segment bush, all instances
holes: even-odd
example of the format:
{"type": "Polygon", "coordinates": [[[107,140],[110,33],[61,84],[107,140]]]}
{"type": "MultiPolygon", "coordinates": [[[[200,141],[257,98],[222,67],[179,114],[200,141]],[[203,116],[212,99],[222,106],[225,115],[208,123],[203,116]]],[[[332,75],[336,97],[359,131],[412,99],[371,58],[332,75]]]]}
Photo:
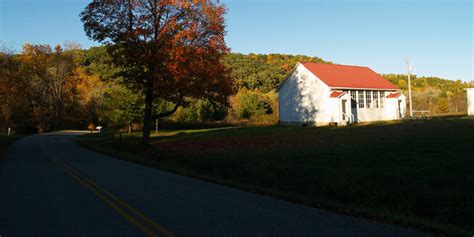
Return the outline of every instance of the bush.
{"type": "Polygon", "coordinates": [[[272,102],[270,97],[266,94],[261,93],[258,91],[251,91],[244,89],[238,92],[234,99],[234,103],[233,108],[235,110],[235,114],[238,119],[251,119],[257,117],[261,117],[261,116],[273,114],[274,110],[272,107],[272,102]]]}
{"type": "Polygon", "coordinates": [[[436,106],[435,111],[436,113],[441,114],[449,112],[449,107],[448,100],[445,98],[440,98],[437,103],[436,106]]]}
{"type": "Polygon", "coordinates": [[[183,107],[179,108],[177,112],[171,117],[171,120],[177,122],[198,123],[216,121],[221,121],[227,116],[226,107],[218,103],[207,100],[192,100],[188,106],[184,108],[183,107]]]}

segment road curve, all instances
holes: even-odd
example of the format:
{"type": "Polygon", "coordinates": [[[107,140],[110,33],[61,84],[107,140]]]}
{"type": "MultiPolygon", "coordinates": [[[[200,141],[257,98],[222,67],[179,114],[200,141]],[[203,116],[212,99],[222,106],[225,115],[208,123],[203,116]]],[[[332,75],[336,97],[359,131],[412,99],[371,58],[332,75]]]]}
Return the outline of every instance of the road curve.
{"type": "Polygon", "coordinates": [[[215,184],[184,177],[116,159],[84,149],[72,141],[78,133],[69,132],[29,136],[22,139],[11,146],[4,160],[0,160],[0,237],[27,236],[223,236],[406,236],[421,237],[430,235],[414,230],[370,221],[295,204],[262,196],[215,184]]]}

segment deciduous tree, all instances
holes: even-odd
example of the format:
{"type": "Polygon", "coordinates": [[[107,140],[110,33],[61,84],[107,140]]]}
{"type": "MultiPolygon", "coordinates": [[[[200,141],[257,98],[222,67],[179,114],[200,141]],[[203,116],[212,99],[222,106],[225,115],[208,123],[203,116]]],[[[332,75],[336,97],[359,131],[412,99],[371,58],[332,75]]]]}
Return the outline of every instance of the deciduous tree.
{"type": "Polygon", "coordinates": [[[228,77],[228,73],[221,61],[228,50],[224,40],[225,30],[224,19],[225,7],[217,1],[211,0],[93,0],[81,14],[87,36],[97,41],[111,45],[110,49],[116,62],[124,68],[123,74],[129,87],[145,96],[145,106],[143,120],[143,139],[145,143],[149,141],[152,120],[173,114],[180,106],[184,105],[185,98],[207,98],[226,103],[227,97],[231,92],[231,83],[228,77]],[[153,113],[154,101],[163,100],[173,104],[169,110],[158,113],[153,113]]]}

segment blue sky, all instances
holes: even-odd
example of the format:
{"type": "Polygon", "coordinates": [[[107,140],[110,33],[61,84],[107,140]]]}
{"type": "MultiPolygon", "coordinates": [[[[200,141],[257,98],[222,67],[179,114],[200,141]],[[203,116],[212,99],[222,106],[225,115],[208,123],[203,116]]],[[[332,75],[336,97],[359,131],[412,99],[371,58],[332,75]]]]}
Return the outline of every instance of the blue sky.
{"type": "MultiPolygon", "coordinates": [[[[473,4],[471,0],[289,0],[222,0],[229,7],[226,21],[228,34],[226,39],[233,52],[248,53],[273,53],[302,54],[319,57],[336,63],[354,65],[365,65],[381,73],[404,73],[406,69],[405,61],[408,57],[413,65],[415,74],[427,76],[435,76],[466,81],[474,80],[473,73],[474,64],[473,55],[473,4]]],[[[19,50],[24,42],[57,44],[69,41],[78,42],[86,48],[97,44],[89,40],[85,35],[78,15],[89,1],[84,0],[0,0],[0,40],[7,48],[19,50]]]]}

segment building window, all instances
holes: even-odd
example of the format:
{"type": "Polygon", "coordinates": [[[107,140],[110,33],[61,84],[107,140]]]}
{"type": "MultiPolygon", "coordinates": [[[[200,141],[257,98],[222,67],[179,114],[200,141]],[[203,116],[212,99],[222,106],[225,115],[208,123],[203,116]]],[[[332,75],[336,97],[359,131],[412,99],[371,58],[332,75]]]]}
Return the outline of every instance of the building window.
{"type": "Polygon", "coordinates": [[[372,106],[372,91],[365,91],[366,97],[366,108],[371,108],[372,106]]]}
{"type": "Polygon", "coordinates": [[[374,108],[379,108],[380,102],[379,104],[380,98],[379,94],[380,92],[378,91],[374,91],[373,93],[374,93],[373,95],[374,99],[374,108]]]}
{"type": "Polygon", "coordinates": [[[384,108],[385,93],[384,91],[380,91],[380,108],[384,108]]]}
{"type": "Polygon", "coordinates": [[[351,90],[350,93],[351,99],[355,101],[357,101],[357,95],[355,90],[351,90]]]}
{"type": "Polygon", "coordinates": [[[357,91],[353,90],[350,91],[351,101],[351,108],[357,108],[357,91]]]}
{"type": "Polygon", "coordinates": [[[365,108],[365,95],[364,91],[358,91],[358,108],[365,108]]]}

